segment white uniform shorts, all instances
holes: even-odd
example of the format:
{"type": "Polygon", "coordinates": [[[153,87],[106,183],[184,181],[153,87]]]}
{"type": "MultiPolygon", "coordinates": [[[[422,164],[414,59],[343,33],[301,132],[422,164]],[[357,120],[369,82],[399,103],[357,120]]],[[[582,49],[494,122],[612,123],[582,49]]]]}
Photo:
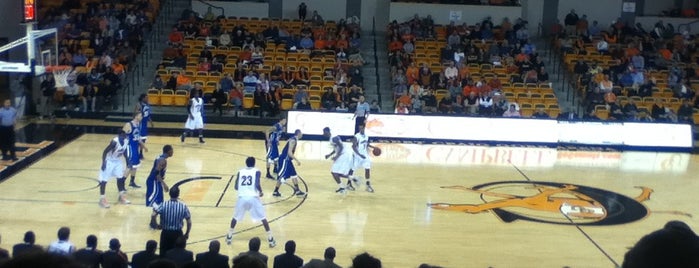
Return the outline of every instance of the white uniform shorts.
{"type": "Polygon", "coordinates": [[[115,161],[107,160],[105,165],[105,169],[104,170],[100,170],[99,179],[100,182],[106,182],[115,177],[116,178],[120,178],[124,177],[125,171],[125,166],[123,162],[124,161],[118,160],[120,161],[115,161]]]}
{"type": "Polygon", "coordinates": [[[197,129],[203,129],[204,127],[203,119],[201,115],[193,115],[192,118],[188,117],[186,122],[185,124],[185,128],[188,129],[192,130],[197,129]]]}
{"type": "Polygon", "coordinates": [[[354,157],[354,159],[353,170],[357,170],[362,168],[365,169],[370,169],[371,167],[371,161],[369,155],[365,155],[365,158],[361,158],[361,157],[355,154],[354,157]]]}
{"type": "Polygon", "coordinates": [[[350,170],[352,169],[353,163],[353,155],[350,153],[344,153],[346,154],[341,154],[333,163],[333,164],[331,168],[331,172],[334,173],[342,175],[348,175],[350,170]]]}
{"type": "Polygon", "coordinates": [[[266,218],[266,213],[260,198],[255,196],[256,197],[239,197],[237,201],[234,214],[234,218],[236,221],[240,221],[244,218],[246,211],[250,211],[251,216],[253,220],[258,221],[266,218]]]}

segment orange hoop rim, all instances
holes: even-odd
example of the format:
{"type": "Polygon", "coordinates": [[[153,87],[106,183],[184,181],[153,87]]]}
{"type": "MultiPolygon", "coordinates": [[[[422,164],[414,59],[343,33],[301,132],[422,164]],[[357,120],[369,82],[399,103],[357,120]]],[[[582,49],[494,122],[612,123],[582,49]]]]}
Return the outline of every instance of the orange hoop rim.
{"type": "Polygon", "coordinates": [[[67,69],[72,68],[72,66],[68,65],[46,65],[45,68],[46,72],[50,72],[66,70],[67,69]]]}

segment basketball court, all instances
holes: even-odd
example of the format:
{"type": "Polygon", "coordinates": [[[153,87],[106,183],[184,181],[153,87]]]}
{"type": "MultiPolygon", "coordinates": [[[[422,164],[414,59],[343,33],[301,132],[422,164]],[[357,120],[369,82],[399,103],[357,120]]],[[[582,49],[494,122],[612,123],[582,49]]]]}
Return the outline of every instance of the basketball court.
{"type": "MultiPolygon", "coordinates": [[[[691,216],[699,213],[690,200],[699,184],[694,174],[699,173],[699,159],[695,155],[679,153],[558,151],[550,148],[520,148],[411,144],[375,144],[384,150],[381,156],[373,157],[372,180],[376,193],[369,193],[362,187],[343,196],[334,192],[337,187],[329,173],[331,162],[322,156],[331,150],[327,142],[302,140],[296,150],[302,164],[296,168],[303,179],[300,187],[309,194],[304,198],[293,197],[290,185],[282,187],[282,198],[271,197],[275,181],[263,179],[264,201],[278,247],[270,249],[264,244],[261,252],[271,257],[283,253],[284,242],[291,239],[297,242],[297,252],[305,261],[322,257],[323,250],[330,245],[338,250],[337,263],[348,268],[352,256],[367,251],[381,259],[385,267],[417,267],[421,262],[450,267],[612,267],[622,262],[624,253],[643,235],[660,228],[669,220],[681,220],[698,229],[691,216]]],[[[158,240],[159,232],[148,229],[150,210],[144,206],[145,188],[128,190],[129,205],[117,204],[116,181],[107,184],[107,197],[113,207],[105,209],[99,207],[97,178],[102,151],[116,131],[114,127],[87,127],[67,125],[54,127],[60,133],[73,133],[76,139],[67,139],[54,151],[0,183],[0,231],[3,249],[21,241],[24,231],[33,230],[37,235],[37,244],[46,245],[55,239],[59,226],[71,226],[71,241],[81,249],[88,234],[98,235],[100,249],[106,249],[110,238],[118,237],[129,256],[143,249],[147,239],[158,240]]],[[[256,156],[258,168],[264,171],[264,140],[209,138],[202,146],[194,138],[181,145],[172,124],[173,132],[161,131],[147,140],[149,151],[138,173],[137,180],[142,186],[153,162],[165,143],[174,145],[174,156],[170,158],[166,178],[170,186],[180,184],[183,199],[192,211],[193,227],[187,248],[196,253],[206,251],[210,239],[224,240],[237,198],[230,178],[244,163],[245,156],[256,156]]],[[[262,225],[247,218],[239,223],[233,245],[222,247],[222,253],[231,256],[247,250],[247,241],[252,237],[266,237],[262,225]]]]}

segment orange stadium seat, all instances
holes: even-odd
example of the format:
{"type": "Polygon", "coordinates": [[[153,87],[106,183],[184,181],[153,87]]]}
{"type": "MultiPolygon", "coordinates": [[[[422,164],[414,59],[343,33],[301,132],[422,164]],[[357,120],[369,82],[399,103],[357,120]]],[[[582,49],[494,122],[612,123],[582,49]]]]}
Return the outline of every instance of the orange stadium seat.
{"type": "Polygon", "coordinates": [[[158,89],[150,88],[152,89],[148,89],[147,94],[148,98],[148,102],[152,105],[162,105],[160,104],[161,100],[160,96],[160,92],[158,89]]]}

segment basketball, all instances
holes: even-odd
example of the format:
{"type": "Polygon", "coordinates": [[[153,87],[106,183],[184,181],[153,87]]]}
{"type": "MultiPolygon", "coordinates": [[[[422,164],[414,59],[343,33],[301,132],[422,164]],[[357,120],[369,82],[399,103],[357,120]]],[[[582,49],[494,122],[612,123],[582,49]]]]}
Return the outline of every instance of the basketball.
{"type": "Polygon", "coordinates": [[[375,147],[372,152],[374,156],[380,156],[382,152],[380,148],[376,147],[375,147]]]}

